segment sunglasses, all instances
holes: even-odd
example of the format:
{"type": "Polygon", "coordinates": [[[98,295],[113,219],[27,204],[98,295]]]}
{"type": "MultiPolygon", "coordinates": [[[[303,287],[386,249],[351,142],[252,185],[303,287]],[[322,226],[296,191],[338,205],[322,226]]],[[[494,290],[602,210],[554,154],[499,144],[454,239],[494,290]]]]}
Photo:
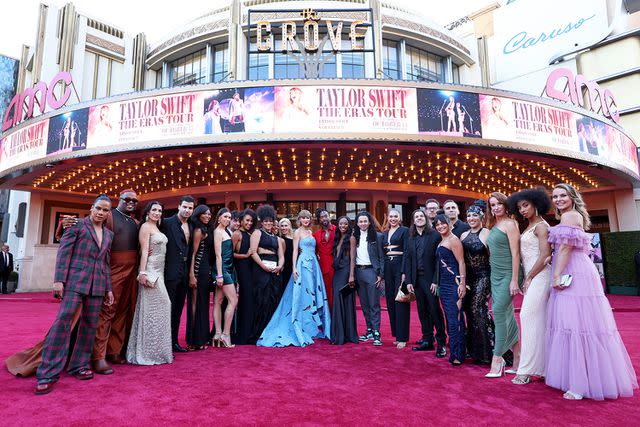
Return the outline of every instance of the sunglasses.
{"type": "Polygon", "coordinates": [[[134,203],[134,204],[138,203],[138,199],[134,198],[124,197],[126,198],[120,198],[126,203],[134,203]]]}

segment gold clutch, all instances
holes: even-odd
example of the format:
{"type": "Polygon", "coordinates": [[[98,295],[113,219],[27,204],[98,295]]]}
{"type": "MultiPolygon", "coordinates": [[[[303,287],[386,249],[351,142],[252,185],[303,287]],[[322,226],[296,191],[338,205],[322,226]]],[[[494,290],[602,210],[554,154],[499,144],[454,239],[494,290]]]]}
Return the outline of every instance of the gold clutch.
{"type": "Polygon", "coordinates": [[[399,302],[408,303],[414,301],[415,301],[416,297],[414,292],[409,292],[405,283],[403,282],[402,282],[398,290],[398,292],[395,298],[395,301],[399,302]]]}

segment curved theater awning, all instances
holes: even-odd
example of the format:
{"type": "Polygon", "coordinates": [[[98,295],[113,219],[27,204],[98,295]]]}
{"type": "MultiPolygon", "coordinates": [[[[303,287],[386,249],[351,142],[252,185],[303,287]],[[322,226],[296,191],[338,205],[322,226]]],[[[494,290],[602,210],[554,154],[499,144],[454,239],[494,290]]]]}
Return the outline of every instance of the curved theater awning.
{"type": "Polygon", "coordinates": [[[469,197],[539,185],[549,186],[564,180],[584,190],[639,186],[639,176],[636,145],[619,127],[584,110],[530,96],[479,88],[392,81],[332,80],[274,81],[186,87],[133,94],[75,106],[30,120],[3,135],[0,162],[1,186],[36,191],[60,191],[80,194],[105,192],[111,195],[128,186],[148,195],[188,188],[193,194],[255,189],[334,188],[382,189],[422,193],[446,191],[469,197]]]}

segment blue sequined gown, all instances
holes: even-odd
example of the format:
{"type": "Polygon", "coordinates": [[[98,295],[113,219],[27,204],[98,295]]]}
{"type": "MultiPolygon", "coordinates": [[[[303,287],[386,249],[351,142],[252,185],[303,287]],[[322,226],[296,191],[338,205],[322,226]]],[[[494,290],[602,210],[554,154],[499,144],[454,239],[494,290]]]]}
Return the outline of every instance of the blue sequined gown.
{"type": "Polygon", "coordinates": [[[330,313],[322,274],[315,252],[316,240],[312,237],[304,237],[299,244],[299,250],[296,268],[299,275],[296,281],[292,275],[276,311],[258,341],[256,345],[267,347],[304,346],[314,343],[313,338],[330,338],[330,313]]]}

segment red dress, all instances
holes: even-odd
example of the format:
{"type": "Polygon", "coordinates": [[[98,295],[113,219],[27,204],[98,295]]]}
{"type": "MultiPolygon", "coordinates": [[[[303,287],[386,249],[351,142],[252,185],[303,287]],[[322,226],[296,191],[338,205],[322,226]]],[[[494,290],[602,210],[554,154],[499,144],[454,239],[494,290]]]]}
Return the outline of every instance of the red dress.
{"type": "Polygon", "coordinates": [[[332,306],[332,283],[334,271],[332,266],[333,262],[333,248],[336,230],[336,225],[331,224],[326,231],[321,228],[312,234],[316,241],[316,249],[319,259],[319,263],[326,289],[330,309],[332,306]]]}

